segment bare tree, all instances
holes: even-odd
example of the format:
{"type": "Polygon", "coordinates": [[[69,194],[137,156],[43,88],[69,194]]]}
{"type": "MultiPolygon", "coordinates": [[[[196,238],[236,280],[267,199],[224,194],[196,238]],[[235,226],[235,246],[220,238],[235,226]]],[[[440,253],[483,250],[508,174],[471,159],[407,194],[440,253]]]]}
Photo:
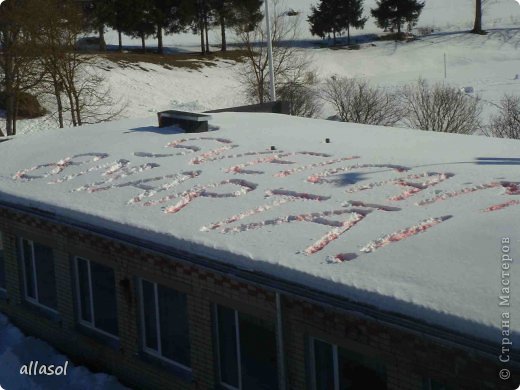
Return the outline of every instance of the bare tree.
{"type": "MultiPolygon", "coordinates": [[[[12,135],[16,134],[19,100],[22,94],[29,91],[41,81],[43,74],[38,65],[36,49],[27,31],[32,26],[38,23],[38,15],[30,15],[26,5],[32,1],[28,0],[22,4],[16,4],[12,1],[6,1],[0,7],[0,45],[2,49],[0,53],[0,65],[2,89],[5,97],[6,123],[5,135],[12,135]]],[[[4,135],[1,129],[0,135],[4,135]]]]}
{"type": "Polygon", "coordinates": [[[482,111],[481,101],[477,98],[470,97],[457,89],[440,83],[429,86],[425,80],[420,79],[416,84],[412,84],[404,87],[401,92],[401,98],[405,111],[404,124],[408,127],[417,129],[449,133],[471,134],[481,128],[480,115],[482,111]]]}
{"type": "Polygon", "coordinates": [[[395,94],[371,86],[366,80],[332,77],[326,81],[322,94],[323,99],[334,106],[338,117],[345,122],[349,122],[375,125],[392,126],[399,122],[402,118],[403,113],[398,100],[395,94]]]}
{"type": "Polygon", "coordinates": [[[499,113],[491,118],[490,131],[490,135],[501,138],[505,138],[520,139],[520,96],[505,95],[501,101],[499,107],[499,113]]]}
{"type": "MultiPolygon", "coordinates": [[[[315,72],[310,68],[310,61],[303,51],[294,46],[294,42],[299,36],[300,17],[294,16],[288,17],[287,13],[281,12],[282,2],[274,0],[271,21],[271,37],[273,49],[273,66],[275,78],[275,85],[281,99],[286,101],[292,106],[291,111],[294,115],[313,116],[318,115],[320,106],[315,90],[317,79],[315,72]]],[[[236,28],[240,48],[246,53],[246,60],[243,65],[238,71],[248,100],[252,102],[263,103],[269,100],[269,78],[268,55],[266,44],[268,37],[264,25],[264,21],[255,26],[239,24],[236,28]]]]}
{"type": "Polygon", "coordinates": [[[309,117],[313,118],[317,117],[321,114],[322,104],[319,96],[318,85],[318,79],[316,71],[304,71],[303,74],[297,73],[292,79],[288,80],[283,84],[278,86],[278,95],[280,100],[289,103],[289,113],[294,116],[309,117]]]}
{"type": "Polygon", "coordinates": [[[96,58],[82,53],[76,50],[76,44],[84,29],[84,20],[80,9],[74,0],[31,0],[35,6],[34,12],[39,12],[41,22],[32,31],[33,40],[42,48],[40,57],[46,76],[46,83],[42,85],[43,90],[51,91],[56,103],[56,114],[60,128],[65,126],[65,113],[70,114],[70,122],[73,126],[102,121],[114,118],[122,109],[114,104],[104,80],[100,73],[96,71],[96,58]]]}

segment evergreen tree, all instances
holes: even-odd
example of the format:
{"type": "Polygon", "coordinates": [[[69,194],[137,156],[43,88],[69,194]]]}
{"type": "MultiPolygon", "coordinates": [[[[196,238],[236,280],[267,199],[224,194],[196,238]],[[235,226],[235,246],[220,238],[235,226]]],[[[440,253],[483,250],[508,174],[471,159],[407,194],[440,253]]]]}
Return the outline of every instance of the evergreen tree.
{"type": "Polygon", "coordinates": [[[187,26],[191,29],[194,34],[200,34],[201,54],[205,55],[209,51],[209,42],[207,42],[207,28],[209,17],[208,13],[210,9],[208,5],[208,0],[196,0],[192,1],[186,0],[188,1],[182,1],[181,7],[187,26]]]}
{"type": "Polygon", "coordinates": [[[141,38],[143,52],[146,51],[145,39],[156,32],[156,26],[153,20],[152,14],[154,10],[154,5],[153,0],[125,0],[127,8],[131,11],[126,14],[122,28],[122,32],[134,38],[141,38]]]}
{"type": "Polygon", "coordinates": [[[334,4],[338,1],[326,0],[322,0],[320,4],[316,7],[311,5],[311,14],[308,18],[308,22],[310,23],[310,28],[311,34],[324,38],[328,35],[333,34],[334,44],[336,43],[336,35],[341,32],[341,29],[338,22],[334,8],[334,4]]]}
{"type": "Polygon", "coordinates": [[[163,44],[163,29],[168,33],[177,33],[183,31],[187,24],[187,22],[181,6],[181,0],[152,0],[150,14],[151,21],[155,27],[155,35],[158,40],[158,53],[162,55],[164,51],[163,44]]]}
{"type": "Polygon", "coordinates": [[[226,28],[235,28],[243,22],[243,18],[255,19],[250,23],[255,24],[262,20],[263,16],[260,9],[262,2],[261,0],[209,0],[209,6],[212,12],[213,22],[215,25],[219,25],[221,30],[222,43],[221,47],[223,52],[227,50],[226,28]]]}
{"type": "Polygon", "coordinates": [[[84,9],[86,15],[87,25],[87,29],[98,32],[99,34],[99,48],[102,52],[106,50],[104,35],[105,27],[111,19],[113,14],[113,10],[112,1],[108,0],[96,0],[85,4],[84,9]]]}
{"type": "Polygon", "coordinates": [[[122,51],[122,33],[125,22],[133,11],[129,6],[130,4],[125,0],[107,0],[99,1],[93,3],[93,7],[91,16],[97,25],[101,36],[101,30],[99,30],[99,26],[107,26],[112,28],[118,32],[118,47],[119,51],[122,51]]]}
{"type": "Polygon", "coordinates": [[[397,29],[398,34],[401,34],[402,27],[405,23],[414,24],[416,23],[424,6],[424,2],[420,2],[419,0],[378,0],[376,8],[371,10],[371,14],[376,20],[378,26],[385,29],[389,28],[393,29],[397,29]]]}
{"type": "Polygon", "coordinates": [[[348,42],[350,45],[350,30],[352,26],[357,29],[364,28],[367,19],[363,17],[363,0],[322,0],[317,7],[311,6],[311,14],[308,19],[311,26],[311,34],[324,38],[329,34],[333,34],[334,42],[336,44],[336,36],[346,29],[348,37],[348,42]]]}
{"type": "Polygon", "coordinates": [[[233,15],[234,25],[235,29],[239,31],[249,32],[254,30],[258,24],[262,21],[264,17],[262,9],[263,3],[264,0],[233,0],[234,17],[233,15]]]}
{"type": "Polygon", "coordinates": [[[350,44],[350,28],[353,27],[357,29],[363,29],[368,18],[363,17],[363,0],[344,0],[342,3],[341,14],[341,18],[344,19],[344,23],[346,26],[348,37],[348,44],[350,44]]]}

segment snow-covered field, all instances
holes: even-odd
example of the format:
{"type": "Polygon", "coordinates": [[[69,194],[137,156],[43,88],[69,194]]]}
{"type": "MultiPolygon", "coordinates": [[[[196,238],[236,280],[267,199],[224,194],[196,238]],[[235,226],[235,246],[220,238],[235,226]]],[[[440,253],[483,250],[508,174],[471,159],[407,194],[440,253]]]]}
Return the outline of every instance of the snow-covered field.
{"type": "MultiPolygon", "coordinates": [[[[435,25],[439,32],[411,43],[375,42],[375,46],[364,45],[361,50],[333,50],[318,47],[319,40],[310,38],[305,17],[302,18],[302,51],[311,58],[314,67],[322,79],[335,75],[366,78],[376,85],[392,88],[415,81],[421,77],[432,82],[443,81],[458,87],[473,87],[476,94],[484,100],[484,120],[488,118],[503,95],[520,93],[520,79],[515,78],[520,72],[520,6],[513,0],[489,0],[485,8],[484,25],[491,33],[486,36],[477,36],[460,31],[470,28],[473,18],[473,0],[427,0],[419,25],[435,25]],[[444,57],[445,53],[447,57],[447,78],[444,80],[444,57]]],[[[246,103],[242,88],[237,78],[237,63],[221,60],[215,62],[216,66],[205,67],[200,70],[181,68],[170,70],[158,65],[141,63],[135,68],[123,67],[110,63],[110,70],[102,70],[110,86],[115,99],[127,103],[122,117],[138,118],[147,116],[161,110],[174,108],[198,111],[227,107],[246,103]]],[[[165,37],[165,42],[169,49],[184,51],[197,50],[198,37],[190,33],[165,37]]],[[[36,131],[56,126],[55,120],[48,118],[20,121],[19,128],[22,133],[36,131]]],[[[289,0],[286,7],[307,12],[312,2],[308,0],[289,0]]],[[[380,32],[370,21],[360,34],[380,32]]],[[[107,41],[113,45],[118,41],[115,33],[107,32],[107,41]]],[[[124,36],[124,44],[138,46],[140,42],[124,36]]],[[[333,114],[331,107],[324,106],[323,118],[333,114]]],[[[218,44],[219,36],[216,30],[212,37],[212,42],[218,44]]],[[[374,0],[368,0],[365,8],[367,12],[374,0]]],[[[149,38],[148,45],[156,45],[155,40],[149,38]]]]}
{"type": "Polygon", "coordinates": [[[60,354],[46,343],[36,338],[26,336],[2,314],[0,314],[0,388],[7,390],[37,390],[60,389],[89,390],[123,390],[128,388],[121,385],[115,377],[99,373],[94,374],[84,367],[80,366],[75,366],[69,361],[67,365],[66,375],[53,376],[41,375],[23,375],[19,374],[24,365],[29,366],[31,361],[38,361],[40,365],[50,365],[63,366],[68,360],[66,356],[60,354]]]}

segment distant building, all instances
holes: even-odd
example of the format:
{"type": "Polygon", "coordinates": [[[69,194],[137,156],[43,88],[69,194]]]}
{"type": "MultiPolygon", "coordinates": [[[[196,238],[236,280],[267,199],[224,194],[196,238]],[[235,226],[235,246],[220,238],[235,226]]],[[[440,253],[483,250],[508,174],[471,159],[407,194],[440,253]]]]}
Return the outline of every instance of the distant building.
{"type": "MultiPolygon", "coordinates": [[[[25,332],[44,339],[78,363],[116,375],[125,385],[146,389],[472,389],[513,389],[520,381],[520,359],[503,339],[519,343],[520,322],[511,320],[504,328],[503,313],[517,309],[499,305],[505,239],[510,238],[507,255],[520,257],[520,192],[518,170],[519,141],[364,126],[267,114],[213,113],[209,133],[183,134],[177,128],[157,128],[153,120],[133,120],[38,133],[0,143],[0,310],[25,332]],[[501,369],[511,373],[509,381],[498,378],[501,369]]],[[[507,277],[512,289],[520,288],[520,270],[512,269],[507,277]]]]}

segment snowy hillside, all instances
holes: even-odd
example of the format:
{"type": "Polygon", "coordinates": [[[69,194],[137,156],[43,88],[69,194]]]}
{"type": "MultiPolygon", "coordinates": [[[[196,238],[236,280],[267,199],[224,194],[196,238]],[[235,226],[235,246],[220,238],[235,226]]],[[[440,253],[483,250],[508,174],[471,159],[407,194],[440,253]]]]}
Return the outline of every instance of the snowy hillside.
{"type": "MultiPolygon", "coordinates": [[[[303,52],[310,57],[314,66],[322,80],[333,75],[366,78],[374,84],[389,88],[394,88],[415,81],[421,77],[431,82],[444,81],[444,53],[447,57],[447,83],[458,88],[473,86],[475,96],[480,96],[484,102],[484,121],[495,111],[495,105],[505,93],[520,94],[520,57],[517,50],[520,45],[520,7],[515,0],[488,0],[485,10],[485,27],[498,26],[486,36],[478,36],[456,31],[469,28],[473,19],[473,0],[428,0],[419,25],[442,25],[447,32],[440,32],[411,43],[377,42],[355,51],[320,49],[315,39],[297,43],[304,46],[303,52]]],[[[114,98],[128,104],[121,117],[139,118],[148,116],[163,109],[174,108],[197,111],[227,107],[246,103],[242,87],[237,78],[237,64],[228,60],[221,60],[197,70],[184,68],[170,68],[143,62],[129,67],[103,61],[101,73],[105,75],[111,87],[114,98]]],[[[198,37],[190,33],[165,37],[165,43],[171,51],[198,50],[198,37]]],[[[49,118],[20,121],[19,133],[31,132],[56,127],[56,121],[49,118]]],[[[287,7],[307,12],[312,2],[308,0],[288,0],[287,7]]],[[[117,40],[116,34],[110,32],[106,34],[109,43],[115,44],[117,40]]],[[[123,37],[124,45],[139,45],[139,41],[123,37]]],[[[309,39],[307,22],[302,18],[302,32],[309,39]]],[[[330,107],[325,106],[323,118],[334,114],[330,107]]],[[[220,38],[217,29],[213,32],[212,41],[217,44],[220,38]]],[[[367,24],[367,29],[359,33],[364,34],[379,30],[367,24]]],[[[365,9],[369,9],[374,0],[367,0],[365,9]]],[[[150,37],[147,44],[156,46],[156,41],[150,37]]],[[[53,111],[52,103],[48,109],[53,111]]]]}
{"type": "MultiPolygon", "coordinates": [[[[495,110],[494,104],[498,103],[505,93],[520,94],[520,79],[516,78],[520,71],[520,57],[517,49],[520,45],[520,28],[492,30],[485,36],[462,33],[440,33],[409,43],[379,42],[356,51],[321,49],[313,46],[304,50],[312,60],[313,65],[322,79],[335,75],[366,78],[376,85],[393,88],[415,81],[421,77],[431,82],[444,81],[444,53],[447,57],[447,83],[459,88],[471,86],[475,92],[471,95],[481,97],[484,101],[484,120],[495,110]]],[[[104,61],[101,72],[105,75],[112,89],[114,98],[127,104],[123,117],[139,118],[152,115],[161,110],[174,108],[186,110],[199,111],[229,107],[246,103],[242,88],[237,77],[237,64],[228,60],[217,60],[210,66],[195,70],[183,68],[169,69],[163,66],[147,63],[140,63],[133,67],[122,66],[104,61]]],[[[21,132],[39,131],[56,126],[55,120],[43,120],[20,121],[21,132]]],[[[326,117],[335,113],[326,107],[322,116],[326,117]]]]}

